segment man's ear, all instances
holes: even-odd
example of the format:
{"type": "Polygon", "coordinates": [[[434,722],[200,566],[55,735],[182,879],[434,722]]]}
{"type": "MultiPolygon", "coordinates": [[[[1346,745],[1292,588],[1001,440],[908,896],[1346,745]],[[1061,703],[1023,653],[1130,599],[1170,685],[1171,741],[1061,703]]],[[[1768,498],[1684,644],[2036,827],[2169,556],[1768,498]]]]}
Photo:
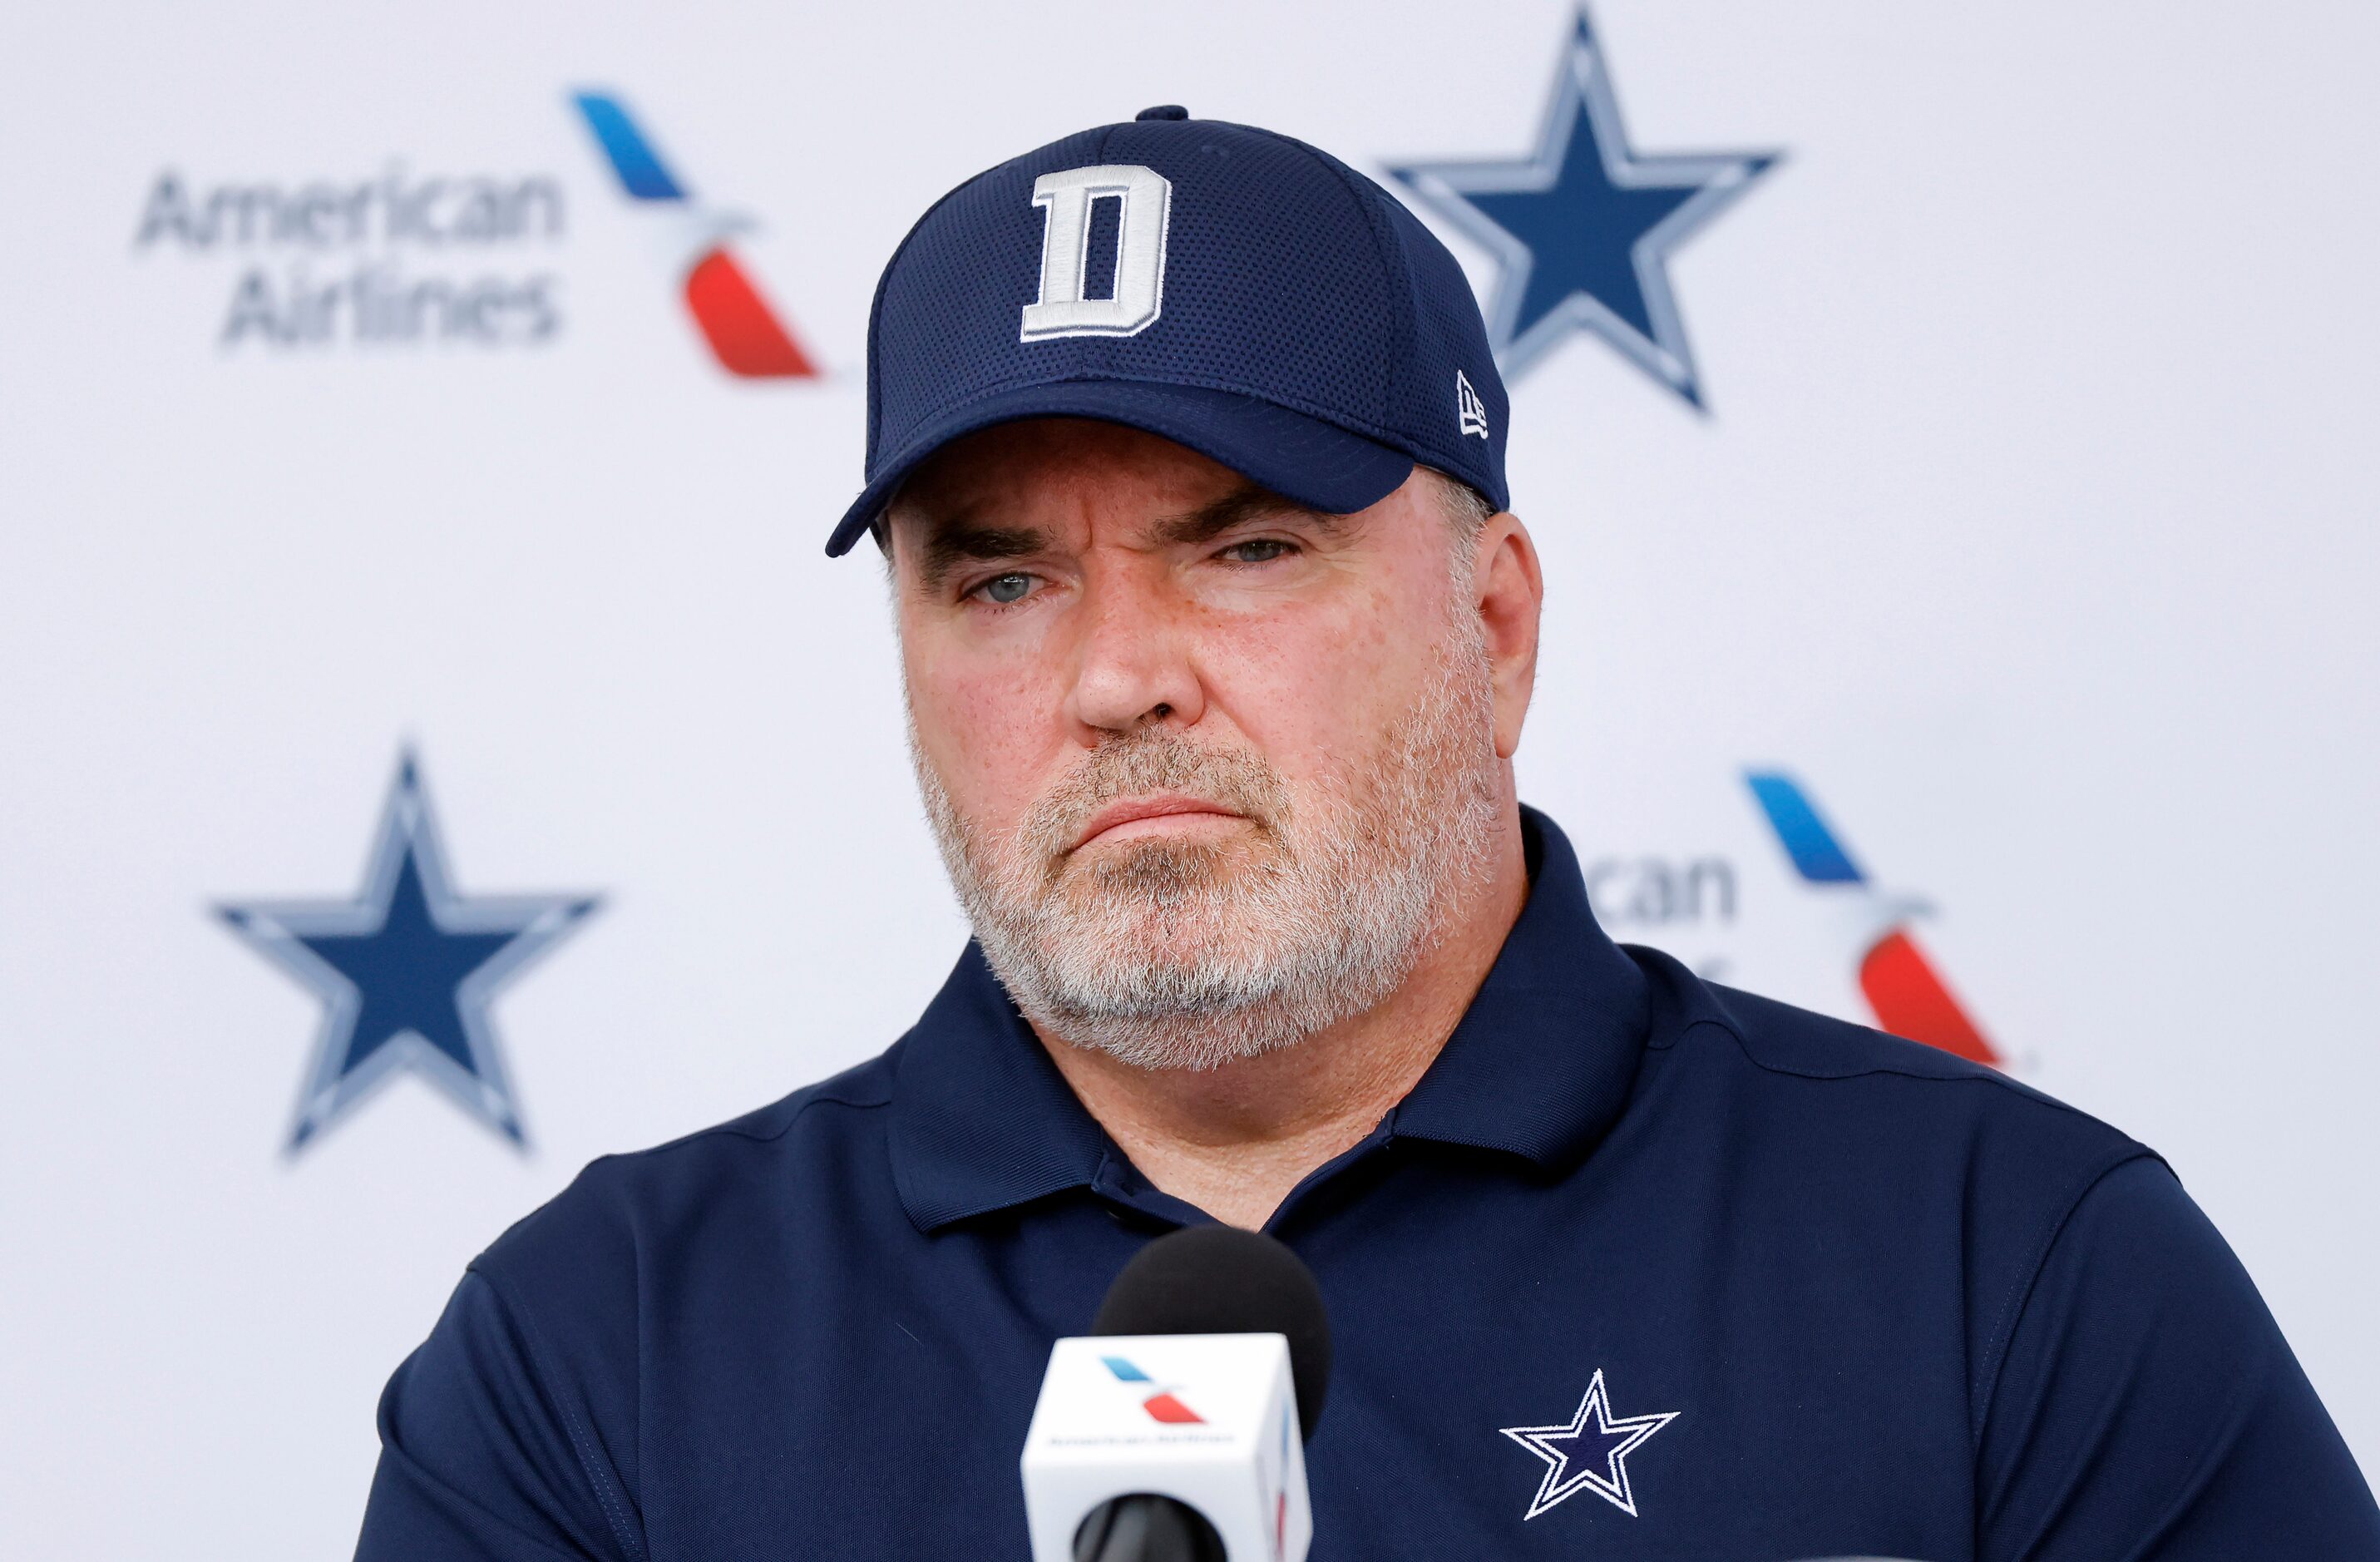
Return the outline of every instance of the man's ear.
{"type": "Polygon", "coordinates": [[[1540,562],[1526,529],[1514,514],[1501,511],[1482,523],[1475,555],[1474,590],[1493,674],[1496,751],[1500,759],[1510,760],[1516,752],[1535,683],[1544,588],[1540,562]]]}

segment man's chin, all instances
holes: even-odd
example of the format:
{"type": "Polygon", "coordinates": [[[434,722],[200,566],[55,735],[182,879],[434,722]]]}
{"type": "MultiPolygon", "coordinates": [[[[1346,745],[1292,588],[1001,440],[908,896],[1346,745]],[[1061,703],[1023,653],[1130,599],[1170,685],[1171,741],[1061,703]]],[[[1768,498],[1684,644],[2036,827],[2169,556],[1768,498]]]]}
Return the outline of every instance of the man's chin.
{"type": "Polygon", "coordinates": [[[1160,913],[1191,897],[1208,903],[1228,900],[1234,893],[1277,876],[1282,865],[1279,849],[1245,830],[1220,840],[1189,840],[1146,837],[1113,843],[1096,842],[1067,856],[1054,878],[1056,890],[1078,908],[1087,910],[1137,903],[1160,913]]]}
{"type": "Polygon", "coordinates": [[[1220,993],[1245,985],[1280,942],[1242,926],[1150,914],[1127,920],[1108,916],[1095,924],[1061,930],[1047,953],[1052,965],[1098,970],[1091,983],[1103,989],[1141,993],[1213,994],[1196,1002],[1220,1002],[1220,993]]]}
{"type": "Polygon", "coordinates": [[[1312,1032],[1321,1016],[1305,1015],[1276,995],[1253,996],[1244,992],[1205,990],[1196,972],[1146,970],[1099,992],[1059,995],[1036,1019],[1047,1022],[1049,1033],[1074,1048],[1101,1053],[1137,1070],[1202,1072],[1293,1045],[1312,1032]]]}

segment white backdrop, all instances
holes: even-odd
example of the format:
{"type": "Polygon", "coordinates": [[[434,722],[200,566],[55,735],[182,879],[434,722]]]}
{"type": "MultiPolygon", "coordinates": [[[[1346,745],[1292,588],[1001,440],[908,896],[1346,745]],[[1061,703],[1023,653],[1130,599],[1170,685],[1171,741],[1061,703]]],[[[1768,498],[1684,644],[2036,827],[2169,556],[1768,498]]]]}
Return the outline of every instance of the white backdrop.
{"type": "MultiPolygon", "coordinates": [[[[0,1539],[11,1556],[325,1557],[349,1549],[373,1458],[372,1401],[475,1251],[594,1157],[725,1118],[883,1047],[923,1004],[963,937],[906,777],[883,597],[873,563],[819,553],[859,475],[866,311],[878,266],[929,200],[988,163],[1156,102],[1284,129],[1364,166],[1526,153],[1572,15],[1560,4],[1114,5],[177,6],[13,6],[0,32],[0,1014],[13,1080],[0,1099],[0,1539]],[[403,748],[417,752],[464,894],[597,893],[604,905],[495,1001],[494,1022],[531,1139],[527,1154],[404,1076],[293,1157],[281,1153],[322,1006],[214,918],[221,902],[354,897],[384,794],[403,748]],[[712,362],[566,94],[616,90],[688,185],[756,220],[738,252],[829,376],[814,384],[735,380],[712,362]],[[397,177],[552,182],[554,213],[497,239],[139,240],[157,188],[347,187],[397,177]],[[358,271],[535,291],[552,319],[501,338],[223,339],[242,290],[358,271]]],[[[2158,1146],[2237,1245],[2368,1470],[2380,1470],[2374,936],[2375,397],[2374,12],[2350,4],[1932,6],[1609,0],[1595,15],[1636,149],[1784,151],[1788,157],[1670,264],[1711,409],[1704,418],[1593,336],[1574,336],[1514,384],[1512,486],[1547,559],[1550,620],[1523,789],[1618,869],[1610,910],[1658,864],[1723,860],[1736,896],[1666,920],[1614,916],[1618,935],[1671,946],[1742,984],[1864,1019],[1849,960],[1750,802],[1747,764],[1791,770],[1879,876],[1937,909],[1921,937],[2020,1074],[2158,1146]]],[[[1485,291],[1491,257],[1450,233],[1485,291]]]]}

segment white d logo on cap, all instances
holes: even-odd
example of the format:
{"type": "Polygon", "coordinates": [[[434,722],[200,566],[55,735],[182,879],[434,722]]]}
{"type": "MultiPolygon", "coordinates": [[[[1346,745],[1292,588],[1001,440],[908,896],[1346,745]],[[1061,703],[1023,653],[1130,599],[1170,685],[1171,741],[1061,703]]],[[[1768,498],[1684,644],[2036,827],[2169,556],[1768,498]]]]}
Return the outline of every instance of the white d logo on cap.
{"type": "Polygon", "coordinates": [[[1133,336],[1153,324],[1160,316],[1172,192],[1171,181],[1144,165],[1094,165],[1042,175],[1035,182],[1033,201],[1046,212],[1039,299],[1022,308],[1020,342],[1084,336],[1133,336]],[[1086,299],[1092,201],[1106,196],[1122,202],[1112,298],[1086,299]]]}

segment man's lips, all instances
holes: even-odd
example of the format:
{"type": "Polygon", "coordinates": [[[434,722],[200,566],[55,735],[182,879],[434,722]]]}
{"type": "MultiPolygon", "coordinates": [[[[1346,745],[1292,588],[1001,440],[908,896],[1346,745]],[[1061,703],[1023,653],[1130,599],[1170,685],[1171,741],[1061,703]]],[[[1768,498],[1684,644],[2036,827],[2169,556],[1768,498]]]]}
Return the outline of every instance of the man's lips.
{"type": "Polygon", "coordinates": [[[1175,833],[1184,829],[1243,819],[1246,816],[1219,802],[1190,797],[1164,795],[1118,799],[1100,808],[1086,822],[1071,849],[1078,849],[1096,841],[1118,841],[1146,835],[1175,833]]]}

